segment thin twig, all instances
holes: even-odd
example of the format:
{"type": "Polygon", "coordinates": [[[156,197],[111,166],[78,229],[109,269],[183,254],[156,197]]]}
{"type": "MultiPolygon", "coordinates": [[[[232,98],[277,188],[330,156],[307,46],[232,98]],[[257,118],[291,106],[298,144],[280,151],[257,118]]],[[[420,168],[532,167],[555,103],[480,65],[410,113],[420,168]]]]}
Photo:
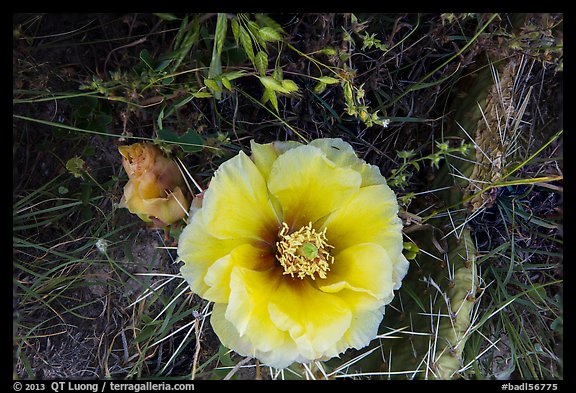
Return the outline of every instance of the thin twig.
{"type": "Polygon", "coordinates": [[[250,357],[246,357],[236,364],[230,371],[223,379],[224,380],[230,380],[233,375],[244,365],[253,359],[250,357]]]}
{"type": "Polygon", "coordinates": [[[195,378],[196,371],[200,352],[201,345],[200,344],[200,337],[201,333],[200,329],[199,318],[196,318],[195,321],[195,337],[196,335],[195,352],[193,362],[193,366],[192,370],[191,379],[194,380],[195,378]]]}

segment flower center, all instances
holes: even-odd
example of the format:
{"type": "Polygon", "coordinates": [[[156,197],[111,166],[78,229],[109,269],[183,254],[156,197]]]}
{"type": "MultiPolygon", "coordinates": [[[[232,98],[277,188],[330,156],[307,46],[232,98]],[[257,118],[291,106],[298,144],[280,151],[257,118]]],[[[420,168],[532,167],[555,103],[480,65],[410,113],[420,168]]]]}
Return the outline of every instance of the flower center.
{"type": "Polygon", "coordinates": [[[334,261],[334,257],[331,256],[328,249],[334,247],[327,243],[326,232],[326,228],[321,232],[316,232],[311,223],[290,234],[288,225],[283,221],[277,244],[277,253],[276,257],[284,269],[283,274],[290,274],[292,278],[296,275],[300,279],[310,276],[314,281],[316,272],[321,279],[328,277],[326,273],[330,270],[330,266],[334,261]]]}

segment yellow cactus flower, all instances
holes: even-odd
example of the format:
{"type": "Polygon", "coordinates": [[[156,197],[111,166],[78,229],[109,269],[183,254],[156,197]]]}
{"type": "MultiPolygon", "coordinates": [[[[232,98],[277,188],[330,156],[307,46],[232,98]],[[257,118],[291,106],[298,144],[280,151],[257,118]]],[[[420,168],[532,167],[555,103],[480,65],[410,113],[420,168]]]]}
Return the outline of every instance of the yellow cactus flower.
{"type": "Polygon", "coordinates": [[[376,336],[386,306],[393,298],[407,272],[409,263],[403,255],[402,225],[395,196],[377,167],[358,158],[349,144],[339,139],[317,139],[306,145],[295,142],[251,143],[251,158],[242,152],[218,167],[200,205],[192,208],[190,221],[179,238],[178,252],[182,273],[193,292],[214,303],[210,324],[224,345],[242,355],[254,357],[273,367],[284,368],[293,363],[327,359],[337,356],[349,348],[363,348],[376,336]]]}
{"type": "Polygon", "coordinates": [[[122,164],[129,178],[124,188],[124,193],[118,206],[128,208],[131,213],[136,214],[145,222],[152,222],[154,227],[163,227],[174,223],[182,219],[186,214],[190,204],[183,177],[175,162],[163,155],[159,148],[150,143],[137,143],[130,145],[120,146],[119,151],[122,156],[122,164]]]}

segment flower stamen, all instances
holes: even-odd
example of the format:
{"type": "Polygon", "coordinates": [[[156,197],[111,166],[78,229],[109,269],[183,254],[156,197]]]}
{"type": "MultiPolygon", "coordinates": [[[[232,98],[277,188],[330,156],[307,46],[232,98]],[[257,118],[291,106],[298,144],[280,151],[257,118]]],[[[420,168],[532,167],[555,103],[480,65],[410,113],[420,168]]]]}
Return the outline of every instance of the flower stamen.
{"type": "Polygon", "coordinates": [[[283,221],[277,244],[277,253],[276,257],[284,269],[283,274],[290,274],[292,278],[296,275],[298,278],[303,279],[309,275],[314,281],[316,272],[320,278],[325,279],[330,268],[330,264],[334,263],[334,257],[331,256],[328,249],[334,247],[328,244],[326,236],[326,227],[322,232],[318,232],[313,228],[311,223],[288,235],[289,230],[289,226],[283,221]]]}

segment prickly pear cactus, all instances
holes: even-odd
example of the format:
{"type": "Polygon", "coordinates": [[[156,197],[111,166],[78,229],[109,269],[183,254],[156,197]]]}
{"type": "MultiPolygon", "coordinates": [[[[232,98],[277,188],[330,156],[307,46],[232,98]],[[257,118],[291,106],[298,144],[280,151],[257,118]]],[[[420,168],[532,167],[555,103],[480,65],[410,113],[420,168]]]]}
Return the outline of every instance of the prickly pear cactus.
{"type": "MultiPolygon", "coordinates": [[[[451,379],[464,366],[462,352],[470,332],[471,318],[475,304],[478,279],[476,266],[474,261],[475,251],[467,227],[457,236],[452,236],[445,246],[447,250],[438,250],[431,256],[417,258],[417,265],[406,281],[406,286],[399,296],[398,310],[390,311],[386,317],[386,328],[405,329],[393,335],[400,338],[383,340],[383,353],[386,361],[383,365],[384,371],[389,371],[391,377],[430,379],[451,379]],[[392,321],[393,313],[398,315],[392,321]]],[[[435,249],[432,239],[436,235],[426,231],[412,238],[424,249],[435,249]]]]}
{"type": "Polygon", "coordinates": [[[438,194],[438,210],[455,205],[449,214],[439,214],[425,224],[410,231],[409,237],[423,252],[412,262],[410,270],[396,299],[386,311],[379,342],[373,342],[374,353],[354,365],[358,375],[377,376],[384,378],[449,379],[456,378],[471,364],[464,360],[463,351],[467,340],[472,333],[479,309],[478,297],[481,292],[481,284],[475,260],[476,252],[466,221],[470,214],[493,204],[495,196],[489,192],[480,192],[488,184],[493,184],[502,178],[507,158],[512,156],[518,125],[522,118],[527,98],[525,92],[521,102],[515,79],[523,58],[511,56],[497,66],[490,63],[469,77],[468,83],[454,102],[452,124],[446,136],[455,137],[474,144],[475,150],[468,161],[454,159],[444,166],[429,189],[450,188],[438,194]],[[464,205],[468,209],[462,209],[462,201],[469,199],[464,205]],[[454,176],[448,171],[457,171],[458,176],[454,176]]]}
{"type": "Polygon", "coordinates": [[[497,78],[491,86],[482,111],[482,116],[477,122],[475,129],[475,142],[476,146],[475,157],[475,164],[468,184],[464,192],[464,198],[470,198],[469,205],[473,212],[483,207],[491,207],[494,202],[494,192],[476,194],[485,186],[486,182],[493,184],[501,180],[508,156],[513,155],[518,137],[518,130],[530,95],[530,91],[520,100],[520,95],[515,88],[520,67],[524,66],[524,59],[513,57],[499,70],[494,68],[495,73],[492,78],[497,78]]]}

